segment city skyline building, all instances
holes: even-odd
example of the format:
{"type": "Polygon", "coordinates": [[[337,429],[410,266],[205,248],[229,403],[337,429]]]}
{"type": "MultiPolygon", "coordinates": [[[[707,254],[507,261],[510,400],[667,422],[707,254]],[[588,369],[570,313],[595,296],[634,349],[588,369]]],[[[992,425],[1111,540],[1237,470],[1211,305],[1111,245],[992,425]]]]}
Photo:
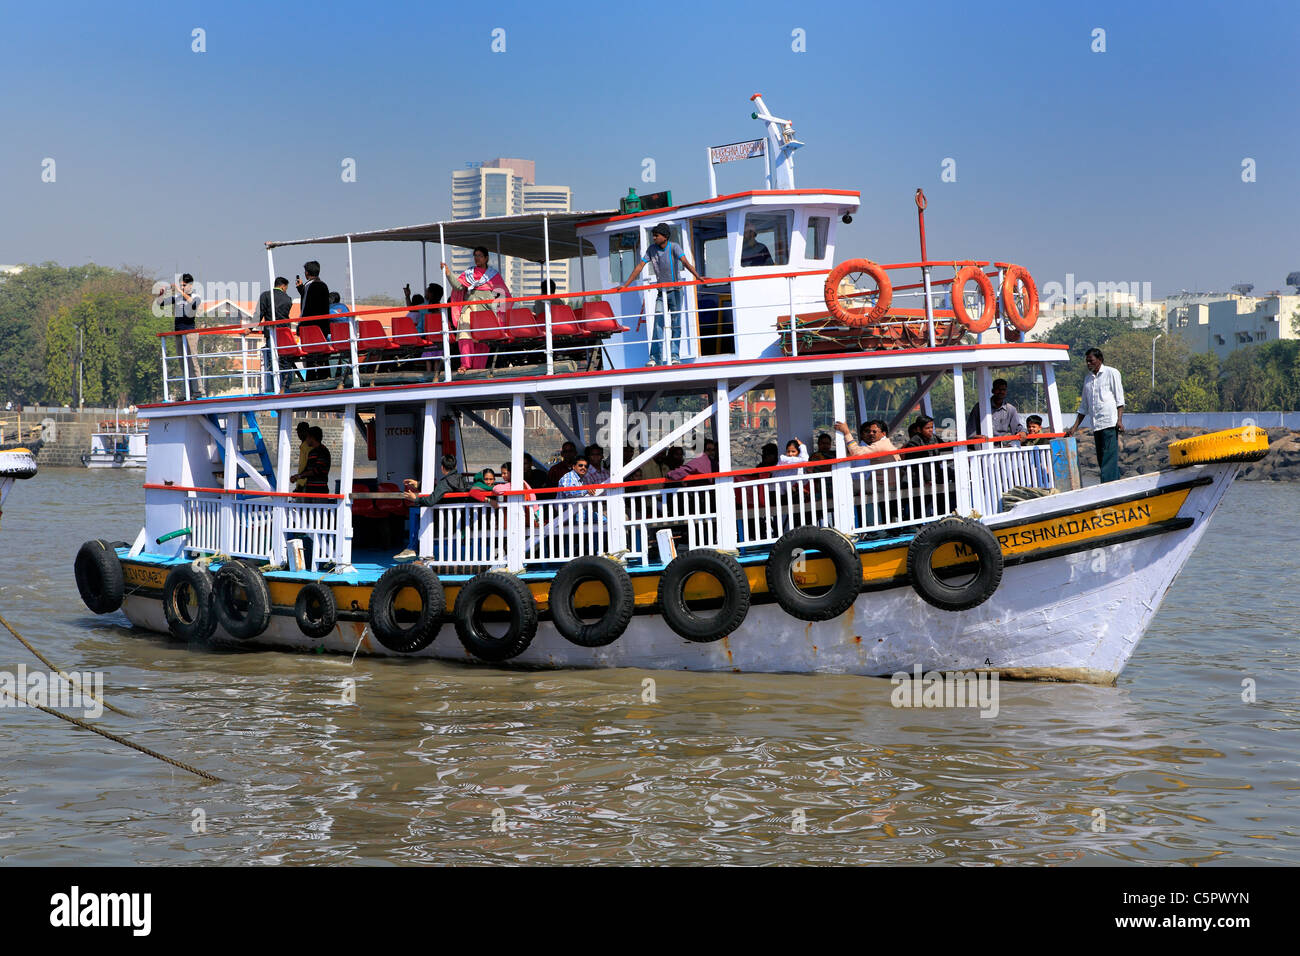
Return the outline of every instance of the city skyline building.
{"type": "MultiPolygon", "coordinates": [[[[452,171],[451,216],[453,220],[541,213],[560,213],[572,211],[572,188],[564,185],[540,185],[536,183],[535,162],[527,159],[498,157],[481,163],[469,163],[466,168],[452,171]]],[[[489,250],[491,263],[498,268],[512,295],[540,294],[544,265],[508,256],[497,257],[496,250],[489,250]]],[[[567,261],[552,262],[550,273],[558,294],[569,292],[569,265],[567,261]]],[[[473,264],[472,250],[453,248],[449,250],[449,262],[454,272],[459,273],[473,264]]]]}

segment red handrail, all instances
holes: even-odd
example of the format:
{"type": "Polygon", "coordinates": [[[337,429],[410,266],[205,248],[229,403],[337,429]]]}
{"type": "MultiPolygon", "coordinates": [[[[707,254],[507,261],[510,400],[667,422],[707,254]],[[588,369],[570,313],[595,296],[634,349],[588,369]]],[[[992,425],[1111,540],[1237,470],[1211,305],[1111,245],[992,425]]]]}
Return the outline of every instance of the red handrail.
{"type": "MultiPolygon", "coordinates": [[[[542,302],[547,300],[580,298],[587,299],[625,293],[668,288],[729,284],[787,278],[828,275],[832,269],[818,269],[749,276],[707,277],[702,280],[685,280],[663,283],[648,283],[582,292],[575,291],[537,295],[504,297],[492,300],[491,305],[542,302]]],[[[472,304],[464,302],[447,302],[406,306],[382,306],[328,314],[262,322],[253,326],[231,325],[189,330],[176,330],[157,333],[158,337],[172,337],[196,332],[201,335],[228,334],[235,332],[254,332],[261,329],[307,321],[336,321],[348,318],[392,313],[462,308],[472,304]]],[[[936,260],[919,262],[880,264],[886,270],[927,267],[975,265],[981,267],[998,264],[983,260],[936,260]]],[[[893,287],[898,291],[922,288],[923,283],[893,287]]],[[[952,279],[932,281],[932,285],[950,283],[952,279]]]]}
{"type": "Polygon", "coordinates": [[[343,500],[347,496],[340,494],[296,492],[261,491],[257,490],[180,486],[168,484],[144,483],[142,488],[152,490],[225,494],[240,496],[264,497],[309,498],[327,500],[343,500]]]}

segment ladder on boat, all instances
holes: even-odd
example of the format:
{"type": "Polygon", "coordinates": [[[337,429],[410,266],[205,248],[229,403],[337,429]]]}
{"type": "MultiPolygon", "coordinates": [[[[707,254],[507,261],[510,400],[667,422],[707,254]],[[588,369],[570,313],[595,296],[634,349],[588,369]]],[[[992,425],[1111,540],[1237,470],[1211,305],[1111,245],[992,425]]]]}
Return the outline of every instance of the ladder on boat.
{"type": "MultiPolygon", "coordinates": [[[[238,454],[251,462],[255,454],[260,465],[257,470],[267,481],[271,488],[276,488],[276,482],[273,463],[254,413],[250,412],[242,412],[236,448],[238,454]]],[[[225,417],[216,415],[207,416],[214,426],[224,433],[226,426],[225,417]]],[[[225,449],[223,443],[218,442],[217,447],[220,460],[225,464],[225,449]]]]}

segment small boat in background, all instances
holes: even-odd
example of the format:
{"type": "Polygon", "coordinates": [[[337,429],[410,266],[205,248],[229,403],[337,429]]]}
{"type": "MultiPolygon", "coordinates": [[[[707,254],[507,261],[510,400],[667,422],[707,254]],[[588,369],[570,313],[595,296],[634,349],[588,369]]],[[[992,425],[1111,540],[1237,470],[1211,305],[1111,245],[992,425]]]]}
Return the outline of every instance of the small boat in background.
{"type": "Polygon", "coordinates": [[[98,422],[100,430],[92,434],[90,452],[81,456],[82,464],[90,468],[145,468],[147,459],[148,421],[132,419],[116,419],[98,422]]]}

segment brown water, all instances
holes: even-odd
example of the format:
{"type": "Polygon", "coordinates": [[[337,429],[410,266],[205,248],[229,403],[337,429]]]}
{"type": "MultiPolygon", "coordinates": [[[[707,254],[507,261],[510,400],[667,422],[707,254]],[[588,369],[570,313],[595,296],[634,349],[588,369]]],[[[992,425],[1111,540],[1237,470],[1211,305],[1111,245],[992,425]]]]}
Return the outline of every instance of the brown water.
{"type": "MultiPolygon", "coordinates": [[[[190,649],[132,629],[119,613],[97,619],[80,605],[70,567],[78,545],[88,538],[132,539],[143,518],[141,474],[48,469],[12,492],[0,531],[0,613],[65,669],[104,671],[107,698],[135,716],[103,715],[99,725],[224,778],[211,784],[31,709],[0,708],[0,860],[24,864],[437,862],[656,863],[1300,863],[1300,805],[1295,732],[1300,726],[1300,571],[1289,523],[1300,505],[1300,484],[1237,483],[1116,688],[1002,682],[999,716],[985,720],[974,710],[894,709],[889,680],[795,675],[708,675],[628,670],[538,673],[419,662],[190,649]],[[1257,702],[1241,701],[1244,678],[1256,681],[1257,702]],[[344,703],[345,679],[355,679],[356,705],[344,703]],[[655,703],[642,700],[652,678],[655,703]]],[[[39,666],[6,632],[0,631],[0,670],[39,666]]]]}

